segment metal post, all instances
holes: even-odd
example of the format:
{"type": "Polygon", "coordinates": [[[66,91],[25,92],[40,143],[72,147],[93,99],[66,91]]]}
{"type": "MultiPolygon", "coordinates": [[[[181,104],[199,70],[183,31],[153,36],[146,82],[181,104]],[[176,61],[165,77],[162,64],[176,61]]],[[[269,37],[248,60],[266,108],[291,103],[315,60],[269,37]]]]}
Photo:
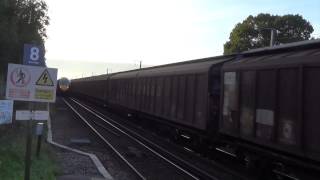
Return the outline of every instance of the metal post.
{"type": "Polygon", "coordinates": [[[271,34],[270,43],[270,47],[274,46],[275,32],[276,30],[272,28],[269,30],[271,30],[271,34]]]}
{"type": "Polygon", "coordinates": [[[27,140],[26,145],[25,162],[25,180],[30,180],[30,176],[31,160],[31,155],[32,133],[32,128],[33,112],[34,106],[33,102],[30,102],[29,105],[29,109],[31,113],[30,119],[27,123],[27,140]]]}
{"type": "Polygon", "coordinates": [[[142,61],[140,61],[140,70],[142,66],[142,61]]]}
{"type": "Polygon", "coordinates": [[[37,158],[39,158],[41,146],[42,140],[42,135],[38,135],[37,147],[36,154],[37,158]]]}
{"type": "Polygon", "coordinates": [[[37,144],[36,157],[39,158],[41,146],[42,141],[43,127],[44,123],[37,123],[36,130],[36,134],[38,137],[37,144]]]}

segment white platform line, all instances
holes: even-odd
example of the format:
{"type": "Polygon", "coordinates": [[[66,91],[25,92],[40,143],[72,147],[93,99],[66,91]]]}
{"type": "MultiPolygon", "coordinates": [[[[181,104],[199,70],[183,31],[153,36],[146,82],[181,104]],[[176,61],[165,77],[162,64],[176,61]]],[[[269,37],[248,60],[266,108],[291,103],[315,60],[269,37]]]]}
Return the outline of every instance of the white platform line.
{"type": "Polygon", "coordinates": [[[60,144],[53,141],[52,134],[51,124],[50,107],[49,109],[50,105],[48,102],[47,108],[49,112],[48,124],[48,128],[47,141],[51,144],[60,148],[62,148],[79,154],[87,156],[91,159],[102,176],[108,180],[113,180],[113,178],[110,174],[105,168],[101,162],[96,156],[96,155],[89,153],[84,152],[80,150],[76,149],[60,144]]]}

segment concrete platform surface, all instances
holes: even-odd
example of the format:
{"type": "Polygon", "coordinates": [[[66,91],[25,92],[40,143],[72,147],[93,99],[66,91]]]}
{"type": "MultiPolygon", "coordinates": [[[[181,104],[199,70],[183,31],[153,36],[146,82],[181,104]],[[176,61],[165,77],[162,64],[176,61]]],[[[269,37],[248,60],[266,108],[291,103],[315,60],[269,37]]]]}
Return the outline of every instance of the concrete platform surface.
{"type": "Polygon", "coordinates": [[[95,178],[83,176],[66,175],[65,175],[63,176],[57,177],[57,180],[106,180],[108,179],[99,178],[95,178]]]}

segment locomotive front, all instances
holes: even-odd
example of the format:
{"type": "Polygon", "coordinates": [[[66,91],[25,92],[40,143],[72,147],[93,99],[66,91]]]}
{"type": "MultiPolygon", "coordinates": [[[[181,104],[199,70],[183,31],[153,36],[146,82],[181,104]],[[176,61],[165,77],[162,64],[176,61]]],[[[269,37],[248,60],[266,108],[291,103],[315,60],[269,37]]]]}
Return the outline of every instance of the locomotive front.
{"type": "Polygon", "coordinates": [[[70,83],[69,79],[68,79],[64,77],[58,80],[58,92],[64,93],[64,92],[68,91],[68,90],[70,87],[70,83]]]}

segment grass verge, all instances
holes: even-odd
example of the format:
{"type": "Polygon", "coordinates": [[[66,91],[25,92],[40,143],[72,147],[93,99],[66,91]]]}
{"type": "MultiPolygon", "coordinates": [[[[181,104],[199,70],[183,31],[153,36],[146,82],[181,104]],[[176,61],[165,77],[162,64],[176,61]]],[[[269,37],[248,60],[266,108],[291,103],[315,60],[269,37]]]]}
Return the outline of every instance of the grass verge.
{"type": "MultiPolygon", "coordinates": [[[[9,130],[2,136],[0,138],[0,180],[24,180],[25,157],[26,135],[26,130],[25,126],[17,126],[9,130]]],[[[31,180],[55,180],[55,174],[57,174],[57,168],[56,163],[54,160],[54,153],[50,149],[49,145],[43,142],[42,144],[40,156],[39,158],[35,157],[36,143],[37,141],[35,136],[32,141],[33,142],[32,151],[31,180]]]]}

